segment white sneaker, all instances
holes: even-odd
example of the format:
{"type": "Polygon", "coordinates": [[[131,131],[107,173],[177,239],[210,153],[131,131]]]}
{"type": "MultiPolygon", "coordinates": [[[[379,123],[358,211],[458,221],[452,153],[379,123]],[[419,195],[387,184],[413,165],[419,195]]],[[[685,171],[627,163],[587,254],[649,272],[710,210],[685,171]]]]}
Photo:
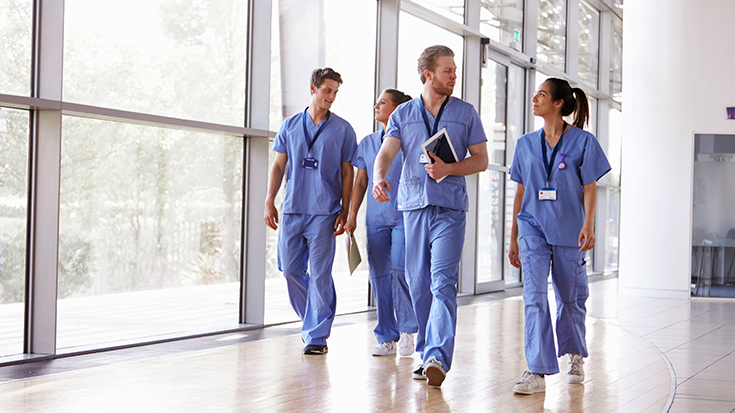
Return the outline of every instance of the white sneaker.
{"type": "Polygon", "coordinates": [[[409,333],[400,333],[400,338],[398,342],[398,351],[400,356],[405,357],[411,356],[414,352],[415,347],[413,334],[409,333]]]}
{"type": "Polygon", "coordinates": [[[525,371],[520,381],[514,385],[513,390],[515,393],[522,394],[532,394],[540,392],[545,392],[545,379],[538,374],[532,373],[528,371],[525,371]]]}
{"type": "Polygon", "coordinates": [[[396,353],[396,348],[395,341],[389,341],[391,342],[381,343],[373,349],[372,354],[374,356],[384,356],[394,354],[396,353]]]}
{"type": "Polygon", "coordinates": [[[584,361],[582,357],[577,354],[573,356],[569,353],[568,369],[566,379],[568,383],[576,384],[583,383],[585,376],[583,368],[584,361]]]}

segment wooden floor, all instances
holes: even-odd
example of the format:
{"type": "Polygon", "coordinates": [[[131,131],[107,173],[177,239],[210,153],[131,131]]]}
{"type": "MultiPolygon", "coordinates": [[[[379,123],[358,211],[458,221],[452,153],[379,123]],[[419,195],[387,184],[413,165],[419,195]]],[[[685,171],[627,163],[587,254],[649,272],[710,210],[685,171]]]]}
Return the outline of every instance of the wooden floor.
{"type": "MultiPolygon", "coordinates": [[[[404,412],[415,411],[438,412],[733,412],[735,402],[735,300],[672,300],[617,297],[617,279],[607,279],[592,283],[587,326],[590,355],[585,364],[586,380],[582,385],[566,384],[563,375],[547,376],[547,392],[524,397],[511,392],[512,387],[526,367],[523,352],[523,305],[521,297],[513,294],[479,296],[461,300],[454,364],[440,390],[426,387],[425,382],[412,380],[411,373],[418,363],[418,358],[372,357],[374,313],[338,317],[329,340],[329,353],[325,356],[303,356],[298,323],[245,332],[0,368],[0,412],[404,412]]],[[[560,370],[565,371],[565,361],[560,359],[560,370]]]]}

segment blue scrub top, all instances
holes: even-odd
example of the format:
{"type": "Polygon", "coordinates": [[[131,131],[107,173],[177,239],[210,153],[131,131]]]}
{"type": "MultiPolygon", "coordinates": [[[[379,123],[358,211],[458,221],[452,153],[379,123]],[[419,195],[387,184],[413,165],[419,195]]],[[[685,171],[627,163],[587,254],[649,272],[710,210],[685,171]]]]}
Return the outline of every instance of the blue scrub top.
{"type": "Polygon", "coordinates": [[[341,164],[352,160],[356,146],[356,134],[349,123],[333,113],[316,126],[307,112],[300,112],[284,121],[270,149],[280,153],[286,153],[288,157],[288,165],[286,175],[287,182],[284,199],[281,209],[282,213],[325,215],[340,213],[342,209],[341,164]],[[311,157],[318,161],[318,169],[307,169],[302,166],[302,162],[308,155],[308,147],[303,130],[302,121],[303,114],[307,116],[306,123],[310,138],[314,137],[323,121],[327,123],[311,149],[311,157]]]}
{"type": "MultiPolygon", "coordinates": [[[[396,209],[396,196],[399,186],[399,182],[402,170],[402,156],[396,156],[391,167],[387,180],[390,183],[392,191],[387,194],[392,198],[390,202],[379,202],[369,193],[367,197],[366,212],[366,224],[370,226],[377,225],[382,225],[391,226],[398,225],[403,223],[403,217],[402,213],[396,209]]],[[[382,142],[383,131],[381,130],[364,137],[358,146],[351,164],[359,169],[367,171],[368,181],[368,188],[372,187],[375,158],[380,149],[382,142]]]]}
{"type": "MultiPolygon", "coordinates": [[[[397,209],[403,211],[417,210],[432,205],[468,212],[469,206],[464,176],[448,176],[440,183],[429,177],[420,160],[422,153],[421,144],[430,138],[425,125],[421,111],[425,111],[430,124],[433,128],[435,118],[425,109],[419,97],[399,106],[391,115],[385,135],[394,137],[400,140],[403,153],[403,169],[397,197],[397,209]]],[[[485,133],[479,116],[472,105],[454,96],[447,103],[436,131],[446,128],[460,162],[467,156],[469,147],[487,141],[485,133]]]]}
{"type": "Polygon", "coordinates": [[[539,190],[546,187],[547,175],[544,164],[541,142],[547,147],[547,159],[550,158],[552,149],[548,146],[543,129],[523,135],[517,142],[513,160],[510,170],[510,179],[524,186],[525,190],[521,211],[517,216],[519,236],[530,235],[539,235],[544,236],[548,244],[574,247],[578,247],[578,238],[585,220],[583,186],[596,181],[610,171],[611,167],[603,151],[593,134],[572,126],[562,137],[561,145],[552,165],[549,183],[549,187],[557,190],[557,199],[553,201],[547,200],[539,200],[539,190]],[[567,167],[559,170],[558,166],[562,159],[562,153],[567,155],[564,161],[567,167]]]}

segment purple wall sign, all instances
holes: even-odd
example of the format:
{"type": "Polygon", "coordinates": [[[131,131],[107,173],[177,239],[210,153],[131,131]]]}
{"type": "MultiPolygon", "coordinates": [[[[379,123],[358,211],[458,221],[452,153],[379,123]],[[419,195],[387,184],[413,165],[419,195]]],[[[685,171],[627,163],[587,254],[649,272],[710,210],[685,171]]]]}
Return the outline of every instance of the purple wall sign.
{"type": "Polygon", "coordinates": [[[728,115],[728,119],[732,119],[735,120],[735,107],[728,107],[727,110],[728,115]]]}

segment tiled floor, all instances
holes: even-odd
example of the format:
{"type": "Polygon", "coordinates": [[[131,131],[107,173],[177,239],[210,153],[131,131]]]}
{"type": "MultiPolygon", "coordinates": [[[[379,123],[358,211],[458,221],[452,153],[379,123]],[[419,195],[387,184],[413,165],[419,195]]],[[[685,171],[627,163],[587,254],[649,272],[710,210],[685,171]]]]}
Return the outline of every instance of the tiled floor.
{"type": "MultiPolygon", "coordinates": [[[[511,387],[525,368],[523,353],[523,304],[518,291],[461,298],[454,365],[441,389],[432,389],[410,377],[418,358],[370,357],[375,316],[373,312],[337,317],[329,343],[330,351],[327,356],[302,356],[298,323],[269,328],[0,368],[0,412],[190,412],[291,411],[358,412],[387,411],[474,412],[538,412],[734,412],[735,404],[735,300],[706,299],[672,300],[617,296],[617,279],[603,279],[592,283],[587,326],[590,355],[585,364],[586,380],[582,385],[566,384],[563,375],[547,376],[547,392],[526,397],[512,394],[511,387]]],[[[566,362],[560,358],[560,367],[564,372],[566,362]]]]}

